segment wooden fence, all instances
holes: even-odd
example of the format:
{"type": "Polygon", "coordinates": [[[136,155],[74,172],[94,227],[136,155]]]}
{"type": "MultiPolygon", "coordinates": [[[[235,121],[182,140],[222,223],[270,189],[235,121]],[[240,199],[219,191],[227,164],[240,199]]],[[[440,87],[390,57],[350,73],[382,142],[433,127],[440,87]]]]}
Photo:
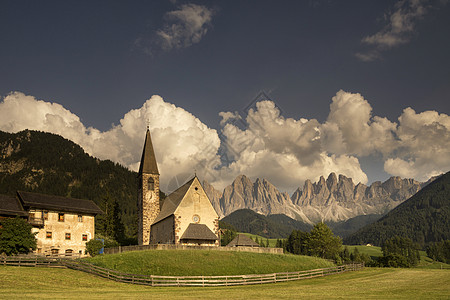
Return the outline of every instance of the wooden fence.
{"type": "Polygon", "coordinates": [[[259,284],[283,282],[325,276],[351,271],[361,270],[365,266],[362,264],[351,264],[328,268],[324,268],[304,271],[246,275],[214,276],[170,276],[148,275],[129,274],[97,266],[83,261],[59,258],[31,257],[0,257],[0,265],[27,266],[59,266],[81,271],[85,272],[116,281],[120,282],[153,286],[198,286],[202,287],[213,286],[230,286],[259,284]]]}

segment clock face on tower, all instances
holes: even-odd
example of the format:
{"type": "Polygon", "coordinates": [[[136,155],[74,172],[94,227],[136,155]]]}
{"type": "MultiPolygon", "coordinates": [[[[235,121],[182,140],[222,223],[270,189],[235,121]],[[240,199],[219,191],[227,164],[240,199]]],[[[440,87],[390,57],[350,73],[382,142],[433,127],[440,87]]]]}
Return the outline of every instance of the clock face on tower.
{"type": "Polygon", "coordinates": [[[195,223],[199,223],[200,222],[200,218],[196,213],[194,216],[193,214],[192,221],[195,223]]]}

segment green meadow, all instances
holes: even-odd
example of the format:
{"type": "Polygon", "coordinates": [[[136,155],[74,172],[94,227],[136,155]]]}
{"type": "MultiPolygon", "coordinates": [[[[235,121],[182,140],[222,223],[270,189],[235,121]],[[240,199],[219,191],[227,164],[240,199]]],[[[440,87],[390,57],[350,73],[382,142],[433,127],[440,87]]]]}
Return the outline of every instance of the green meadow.
{"type": "Polygon", "coordinates": [[[40,299],[44,298],[61,299],[75,299],[79,298],[92,299],[139,299],[144,298],[159,299],[299,299],[304,297],[310,299],[450,299],[450,270],[371,268],[367,268],[363,271],[351,272],[324,277],[291,282],[250,286],[197,288],[185,287],[151,287],[119,283],[85,273],[68,269],[0,266],[0,299],[40,299]]]}

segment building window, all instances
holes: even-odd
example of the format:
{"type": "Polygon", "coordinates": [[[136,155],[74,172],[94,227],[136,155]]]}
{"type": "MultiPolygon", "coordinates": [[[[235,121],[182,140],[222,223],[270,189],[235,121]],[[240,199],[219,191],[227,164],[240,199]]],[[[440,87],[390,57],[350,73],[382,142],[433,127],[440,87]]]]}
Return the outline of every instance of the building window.
{"type": "Polygon", "coordinates": [[[48,211],[43,211],[43,216],[44,220],[48,220],[48,211]]]}
{"type": "Polygon", "coordinates": [[[51,239],[52,237],[52,232],[48,231],[46,233],[46,238],[51,239]]]}
{"type": "Polygon", "coordinates": [[[58,221],[60,222],[64,222],[64,213],[58,213],[58,221]]]}
{"type": "Polygon", "coordinates": [[[83,222],[83,216],[82,215],[78,215],[78,222],[83,222]]]}
{"type": "Polygon", "coordinates": [[[70,240],[71,238],[71,233],[65,233],[65,238],[66,240],[70,240]]]}
{"type": "Polygon", "coordinates": [[[87,241],[88,237],[88,235],[86,234],[82,234],[82,241],[87,241]]]}
{"type": "Polygon", "coordinates": [[[51,249],[52,256],[53,255],[57,255],[59,253],[59,249],[51,249]]]}
{"type": "Polygon", "coordinates": [[[153,191],[154,189],[154,180],[151,176],[148,180],[148,189],[149,191],[153,191]]]}

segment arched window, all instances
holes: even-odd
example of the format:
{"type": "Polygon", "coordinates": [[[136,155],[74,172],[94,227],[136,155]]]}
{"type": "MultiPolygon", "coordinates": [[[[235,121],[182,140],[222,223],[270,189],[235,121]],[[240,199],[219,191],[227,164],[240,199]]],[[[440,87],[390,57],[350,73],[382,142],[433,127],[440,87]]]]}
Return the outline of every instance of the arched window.
{"type": "Polygon", "coordinates": [[[153,191],[154,189],[154,179],[151,177],[149,178],[147,184],[148,182],[148,190],[153,191]]]}

